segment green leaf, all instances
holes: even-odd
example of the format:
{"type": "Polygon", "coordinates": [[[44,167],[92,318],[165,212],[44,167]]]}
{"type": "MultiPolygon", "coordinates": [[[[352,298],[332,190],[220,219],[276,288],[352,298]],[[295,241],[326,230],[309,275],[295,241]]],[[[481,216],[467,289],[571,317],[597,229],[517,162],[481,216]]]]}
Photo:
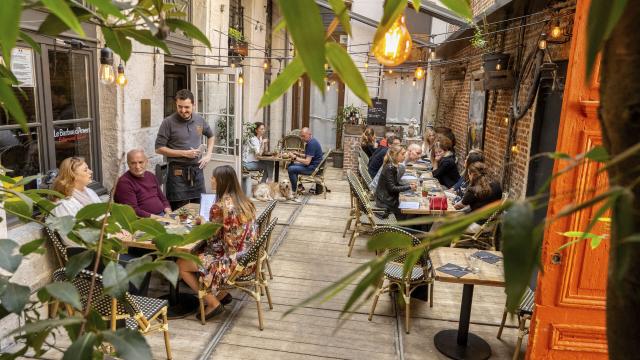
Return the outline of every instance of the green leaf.
{"type": "Polygon", "coordinates": [[[179,235],[173,234],[162,234],[153,239],[153,241],[157,248],[161,253],[165,253],[172,247],[177,246],[183,243],[183,237],[179,235]]]}
{"type": "Polygon", "coordinates": [[[602,236],[597,236],[593,238],[592,238],[590,242],[590,246],[592,250],[596,249],[601,243],[604,237],[602,236]]]}
{"type": "Polygon", "coordinates": [[[612,1],[592,1],[590,4],[587,27],[587,50],[586,68],[587,76],[590,76],[598,53],[610,35],[622,15],[627,4],[627,0],[614,0],[612,1]]]}
{"type": "Polygon", "coordinates": [[[412,239],[410,235],[399,233],[384,232],[382,233],[377,233],[372,236],[367,243],[367,248],[371,251],[378,250],[382,250],[392,248],[408,248],[412,246],[412,239]]]}
{"type": "Polygon", "coordinates": [[[121,298],[128,289],[127,271],[118,263],[112,261],[107,265],[102,274],[103,278],[103,283],[106,293],[115,298],[121,298]]]}
{"type": "Polygon", "coordinates": [[[109,15],[121,19],[125,19],[125,16],[116,5],[113,4],[112,0],[87,0],[87,2],[95,6],[97,9],[99,11],[105,15],[109,15]]]}
{"type": "Polygon", "coordinates": [[[2,53],[6,64],[9,64],[11,60],[11,51],[14,47],[19,33],[19,25],[22,9],[22,0],[4,0],[2,3],[2,11],[0,11],[0,44],[2,49],[2,53]]]}
{"type": "Polygon", "coordinates": [[[122,32],[127,36],[132,38],[138,42],[145,45],[161,48],[166,54],[171,54],[170,50],[167,45],[164,41],[160,40],[153,35],[150,30],[142,29],[123,29],[122,32]]]}
{"type": "Polygon", "coordinates": [[[138,218],[133,209],[128,205],[117,204],[113,203],[112,206],[111,213],[113,217],[120,226],[124,229],[131,233],[135,232],[132,225],[138,218]]]}
{"type": "Polygon", "coordinates": [[[187,37],[194,39],[198,41],[209,48],[212,48],[209,39],[195,26],[189,22],[180,19],[170,18],[171,19],[166,19],[166,23],[172,31],[179,29],[183,31],[187,37]]]}
{"type": "Polygon", "coordinates": [[[94,347],[97,343],[98,339],[94,333],[88,332],[76,339],[69,347],[65,352],[62,360],[90,359],[93,359],[93,355],[94,347]]]}
{"type": "Polygon", "coordinates": [[[197,265],[201,265],[201,261],[199,257],[193,254],[181,251],[169,251],[165,256],[165,258],[179,258],[187,260],[196,263],[197,265]]]}
{"type": "Polygon", "coordinates": [[[96,219],[106,214],[108,203],[93,203],[95,204],[90,204],[80,209],[76,215],[76,219],[79,220],[96,219]]]}
{"type": "Polygon", "coordinates": [[[626,149],[622,152],[616,155],[611,159],[607,163],[605,166],[600,168],[597,172],[601,172],[606,170],[613,166],[615,166],[626,160],[635,156],[637,156],[637,153],[640,152],[640,143],[638,143],[626,149]]]}
{"type": "Polygon", "coordinates": [[[4,308],[8,311],[12,313],[19,314],[23,310],[25,306],[28,301],[30,294],[30,289],[31,288],[10,282],[6,286],[4,292],[0,296],[0,302],[4,308]]]}
{"type": "Polygon", "coordinates": [[[403,12],[407,5],[407,0],[387,0],[384,5],[383,15],[377,28],[374,37],[374,43],[373,48],[381,40],[384,35],[391,27],[397,18],[401,16],[403,12]]]}
{"type": "Polygon", "coordinates": [[[142,218],[135,221],[132,225],[134,231],[133,232],[137,231],[141,231],[147,234],[154,236],[159,236],[167,233],[164,226],[157,221],[153,219],[149,218],[142,218]]]}
{"type": "Polygon", "coordinates": [[[79,238],[83,241],[88,244],[95,244],[99,241],[100,233],[100,229],[94,228],[82,228],[78,230],[77,229],[76,233],[79,238]]]}
{"type": "Polygon", "coordinates": [[[79,324],[83,322],[83,318],[80,316],[75,316],[59,319],[42,319],[35,322],[26,323],[25,325],[12,331],[11,334],[21,333],[25,333],[27,334],[40,332],[44,330],[51,329],[61,326],[67,326],[72,325],[79,324]]]}
{"type": "Polygon", "coordinates": [[[67,3],[63,0],[41,0],[44,5],[56,16],[63,22],[72,30],[81,36],[85,35],[84,31],[80,23],[78,18],[71,9],[67,3]]]}
{"type": "Polygon", "coordinates": [[[369,273],[363,278],[359,282],[356,286],[344,305],[342,310],[343,314],[347,313],[368,287],[374,287],[377,285],[384,273],[385,263],[384,258],[380,258],[373,262],[371,264],[369,273]]]}
{"type": "MultiPolygon", "coordinates": [[[[0,103],[2,103],[2,108],[8,112],[15,120],[21,127],[23,131],[28,133],[28,130],[26,126],[26,116],[12,88],[4,81],[0,81],[0,103]]],[[[0,66],[1,69],[4,66],[0,66]]]]}
{"type": "Polygon", "coordinates": [[[585,209],[594,205],[601,201],[606,200],[613,196],[620,196],[624,191],[624,189],[616,186],[613,186],[607,191],[597,195],[590,199],[586,200],[581,203],[575,205],[571,205],[567,207],[562,209],[556,216],[554,220],[559,218],[564,217],[581,210],[585,209]]]}
{"type": "Polygon", "coordinates": [[[368,88],[360,72],[354,64],[352,59],[343,47],[337,43],[333,42],[328,42],[325,46],[326,57],[329,63],[343,81],[353,93],[370,106],[371,106],[371,101],[368,88]]]}
{"type": "Polygon", "coordinates": [[[143,335],[138,331],[127,329],[118,329],[116,332],[108,331],[101,332],[105,340],[113,345],[116,351],[116,355],[126,360],[152,360],[152,355],[151,350],[143,335]]]}
{"type": "Polygon", "coordinates": [[[304,73],[304,66],[301,59],[299,57],[295,57],[284,69],[282,73],[270,84],[263,94],[259,104],[259,108],[265,107],[277,99],[287,91],[304,73]]]}
{"type": "Polygon", "coordinates": [[[324,29],[318,7],[314,0],[282,0],[278,2],[281,12],[284,16],[290,34],[292,38],[297,52],[297,56],[300,57],[308,75],[311,80],[324,95],[325,88],[324,78],[326,74],[324,68],[325,59],[324,36],[324,29]]]}
{"type": "Polygon", "coordinates": [[[424,248],[413,248],[415,249],[410,249],[406,256],[405,261],[403,265],[403,277],[408,277],[409,279],[412,271],[417,262],[423,254],[425,250],[424,248]]]}
{"type": "Polygon", "coordinates": [[[95,258],[95,252],[88,249],[80,253],[69,257],[66,267],[65,271],[68,279],[72,279],[82,270],[88,267],[95,258]]]}
{"type": "Polygon", "coordinates": [[[286,22],[284,18],[281,18],[277,23],[273,30],[273,33],[276,33],[280,31],[285,29],[286,27],[286,22]]]}
{"type": "Polygon", "coordinates": [[[418,13],[420,12],[421,0],[412,0],[412,5],[415,11],[418,13]]]}
{"type": "MultiPolygon", "coordinates": [[[[136,271],[137,269],[141,269],[141,266],[151,263],[152,260],[150,256],[144,256],[135,258],[130,261],[126,264],[126,269],[128,276],[129,282],[133,283],[138,289],[144,279],[145,275],[148,271],[146,269],[142,271],[136,271]]],[[[153,269],[149,269],[150,272],[153,269]]]]}
{"type": "Polygon", "coordinates": [[[45,243],[46,239],[44,238],[39,238],[22,245],[20,248],[20,253],[24,256],[26,256],[34,252],[44,253],[44,248],[41,248],[44,243],[45,243]]]}
{"type": "Polygon", "coordinates": [[[441,0],[441,3],[456,14],[469,22],[471,21],[473,16],[471,7],[470,0],[441,0]]]}
{"type": "Polygon", "coordinates": [[[105,39],[106,45],[122,58],[122,60],[126,62],[130,57],[132,49],[132,45],[131,41],[126,37],[122,31],[116,29],[116,30],[105,27],[102,28],[102,31],[105,39]]]}
{"type": "MultiPolygon", "coordinates": [[[[349,15],[348,10],[343,0],[328,0],[329,3],[333,11],[338,18],[345,32],[351,36],[350,18],[349,15]]],[[[413,0],[418,2],[421,0],[413,0]]]]}
{"type": "Polygon", "coordinates": [[[67,236],[71,231],[75,225],[75,221],[73,216],[64,216],[60,217],[50,216],[44,222],[53,230],[58,232],[62,236],[67,236]]]}
{"type": "Polygon", "coordinates": [[[161,274],[175,287],[177,282],[179,273],[179,269],[176,263],[172,261],[167,261],[163,260],[155,262],[160,265],[158,265],[155,270],[161,274]]]}
{"type": "Polygon", "coordinates": [[[22,260],[22,255],[15,251],[18,247],[18,243],[8,239],[0,239],[0,268],[12,273],[16,271],[20,264],[22,260]]]}
{"type": "Polygon", "coordinates": [[[48,284],[45,288],[48,293],[53,297],[57,299],[66,304],[70,305],[76,309],[80,310],[82,309],[82,305],[79,294],[77,290],[74,285],[69,282],[53,282],[55,283],[48,284]]]}
{"type": "Polygon", "coordinates": [[[36,194],[44,196],[51,196],[60,199],[62,199],[66,197],[62,194],[56,191],[48,189],[29,189],[24,191],[24,193],[28,195],[31,194],[36,194]]]}
{"type": "Polygon", "coordinates": [[[609,160],[609,155],[606,149],[602,146],[596,146],[586,153],[584,154],[585,158],[598,162],[605,162],[609,160]]]}
{"type": "Polygon", "coordinates": [[[560,152],[550,152],[544,154],[551,159],[557,160],[558,159],[571,159],[571,157],[569,154],[560,152]]]}
{"type": "Polygon", "coordinates": [[[212,238],[218,231],[222,224],[212,223],[205,223],[200,225],[199,225],[192,229],[189,233],[184,236],[184,241],[182,244],[186,245],[195,242],[206,239],[212,238]]]}
{"type": "Polygon", "coordinates": [[[531,274],[536,264],[538,251],[540,245],[538,236],[542,234],[539,227],[536,229],[534,222],[534,210],[530,203],[524,202],[516,202],[504,215],[502,229],[502,250],[504,257],[504,269],[506,286],[507,302],[507,308],[512,312],[515,310],[531,278],[531,274]]]}

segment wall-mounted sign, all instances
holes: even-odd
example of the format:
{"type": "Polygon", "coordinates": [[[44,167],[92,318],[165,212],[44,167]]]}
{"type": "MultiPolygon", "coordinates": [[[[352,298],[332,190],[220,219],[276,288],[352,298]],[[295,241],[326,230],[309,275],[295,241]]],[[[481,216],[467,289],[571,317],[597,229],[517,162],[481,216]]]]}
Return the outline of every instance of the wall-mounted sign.
{"type": "Polygon", "coordinates": [[[34,87],[34,77],[33,56],[31,48],[17,47],[12,49],[11,60],[11,70],[18,81],[20,87],[34,87]]]}
{"type": "Polygon", "coordinates": [[[372,98],[372,106],[367,108],[367,125],[386,125],[387,107],[387,99],[377,98],[372,98]]]}

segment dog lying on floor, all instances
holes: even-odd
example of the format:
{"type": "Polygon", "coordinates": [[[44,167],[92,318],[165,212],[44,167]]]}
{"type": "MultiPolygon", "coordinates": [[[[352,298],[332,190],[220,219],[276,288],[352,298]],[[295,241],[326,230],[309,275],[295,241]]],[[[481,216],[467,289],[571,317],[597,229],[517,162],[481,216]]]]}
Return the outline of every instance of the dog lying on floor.
{"type": "Polygon", "coordinates": [[[294,199],[290,181],[288,179],[284,179],[276,183],[262,183],[258,184],[254,191],[254,198],[260,201],[268,201],[272,200],[283,201],[290,200],[294,199]]]}

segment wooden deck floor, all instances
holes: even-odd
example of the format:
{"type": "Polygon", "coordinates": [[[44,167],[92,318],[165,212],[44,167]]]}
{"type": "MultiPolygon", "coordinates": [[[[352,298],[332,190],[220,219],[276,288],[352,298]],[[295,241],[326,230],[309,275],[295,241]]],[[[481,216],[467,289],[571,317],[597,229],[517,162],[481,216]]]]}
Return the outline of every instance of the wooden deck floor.
{"type": "MultiPolygon", "coordinates": [[[[326,303],[308,305],[283,318],[283,314],[293,306],[374,256],[365,249],[365,236],[358,239],[351,258],[347,258],[347,239],[342,237],[349,206],[348,186],[341,171],[331,169],[328,175],[330,192],[325,200],[322,195],[308,198],[302,204],[280,203],[273,212],[279,219],[272,242],[274,279],[270,283],[274,305],[271,311],[264,301],[265,329],[261,332],[257,326],[256,302],[244,300],[241,294],[234,293],[234,300],[224,315],[202,326],[193,316],[170,321],[171,341],[174,359],[365,359],[446,359],[434,348],[433,337],[440,330],[457,328],[462,286],[436,282],[433,308],[420,301],[413,301],[411,334],[404,334],[403,310],[396,307],[389,296],[382,296],[372,322],[366,320],[370,302],[366,302],[352,314],[338,327],[340,311],[355,283],[326,303]]],[[[501,288],[477,286],[475,290],[470,330],[488,341],[493,351],[492,359],[511,359],[517,332],[510,320],[511,327],[505,329],[502,340],[495,338],[501,317],[505,298],[501,288]]],[[[148,337],[156,359],[165,359],[162,335],[157,334],[148,337]]],[[[167,287],[154,277],[152,288],[157,294],[167,287]]]]}

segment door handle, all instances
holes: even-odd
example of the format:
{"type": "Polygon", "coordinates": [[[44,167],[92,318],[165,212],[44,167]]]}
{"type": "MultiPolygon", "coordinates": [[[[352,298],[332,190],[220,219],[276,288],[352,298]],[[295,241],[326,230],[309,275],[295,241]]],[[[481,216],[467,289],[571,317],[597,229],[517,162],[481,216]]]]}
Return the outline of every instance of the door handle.
{"type": "Polygon", "coordinates": [[[557,265],[561,264],[562,256],[559,252],[556,252],[551,255],[551,262],[553,265],[557,265]]]}

